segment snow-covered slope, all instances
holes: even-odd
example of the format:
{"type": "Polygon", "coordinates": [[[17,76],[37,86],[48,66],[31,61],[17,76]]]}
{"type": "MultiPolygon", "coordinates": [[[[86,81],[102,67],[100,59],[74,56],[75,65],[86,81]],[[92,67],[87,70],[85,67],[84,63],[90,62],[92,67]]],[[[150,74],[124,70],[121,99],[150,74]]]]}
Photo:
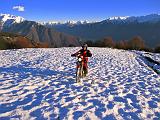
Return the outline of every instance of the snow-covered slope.
{"type": "Polygon", "coordinates": [[[147,120],[158,120],[160,117],[160,76],[147,66],[139,54],[135,52],[104,48],[89,48],[94,55],[89,60],[89,73],[87,77],[83,79],[81,83],[75,83],[75,69],[76,59],[69,56],[80,48],[56,48],[54,49],[34,49],[8,50],[0,51],[0,119],[11,119],[32,120],[36,119],[41,120],[46,119],[50,120],[59,119],[66,119],[70,120],[75,119],[96,120],[100,119],[109,120],[134,120],[142,119],[147,120]]]}
{"type": "Polygon", "coordinates": [[[25,20],[23,17],[11,15],[9,14],[0,14],[0,20],[2,23],[2,24],[7,26],[12,24],[15,23],[19,23],[25,20]]]}

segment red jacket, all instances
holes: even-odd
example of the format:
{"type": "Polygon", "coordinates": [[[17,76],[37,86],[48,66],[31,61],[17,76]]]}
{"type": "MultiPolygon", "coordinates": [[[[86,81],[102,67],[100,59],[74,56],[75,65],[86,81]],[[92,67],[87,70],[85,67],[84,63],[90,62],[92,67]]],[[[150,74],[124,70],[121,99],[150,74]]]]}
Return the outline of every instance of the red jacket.
{"type": "Polygon", "coordinates": [[[82,49],[77,52],[71,55],[72,56],[76,57],[76,56],[80,54],[81,56],[82,54],[84,62],[88,63],[86,62],[88,62],[88,57],[91,57],[92,55],[90,51],[88,50],[84,50],[82,49]]]}

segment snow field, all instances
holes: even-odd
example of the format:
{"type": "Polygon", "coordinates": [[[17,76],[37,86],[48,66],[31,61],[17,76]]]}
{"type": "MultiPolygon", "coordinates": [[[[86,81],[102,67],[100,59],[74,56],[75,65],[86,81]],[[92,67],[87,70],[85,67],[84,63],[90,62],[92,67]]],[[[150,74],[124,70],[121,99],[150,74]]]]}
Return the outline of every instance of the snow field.
{"type": "Polygon", "coordinates": [[[70,55],[81,48],[54,48],[52,49],[24,49],[11,51],[7,50],[0,51],[0,119],[21,119],[25,120],[46,119],[50,120],[59,119],[69,119],[67,120],[75,119],[84,120],[92,119],[90,120],[107,119],[115,119],[119,120],[126,119],[133,120],[144,119],[155,120],[160,118],[160,76],[147,66],[138,53],[130,51],[120,50],[105,48],[89,48],[93,54],[93,57],[89,58],[89,75],[78,83],[75,82],[75,75],[76,59],[70,55]]]}

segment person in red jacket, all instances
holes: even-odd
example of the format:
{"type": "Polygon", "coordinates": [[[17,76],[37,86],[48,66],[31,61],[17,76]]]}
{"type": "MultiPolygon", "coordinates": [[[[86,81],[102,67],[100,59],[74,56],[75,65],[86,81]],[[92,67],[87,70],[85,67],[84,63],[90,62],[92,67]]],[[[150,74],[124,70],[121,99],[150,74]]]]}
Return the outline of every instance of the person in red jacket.
{"type": "MultiPolygon", "coordinates": [[[[91,57],[92,55],[90,51],[90,50],[87,49],[88,45],[87,44],[83,44],[85,45],[82,45],[82,49],[75,53],[70,56],[75,57],[79,55],[83,56],[83,59],[82,59],[84,63],[83,66],[84,76],[86,76],[88,72],[88,63],[87,65],[88,61],[88,57],[91,57]]],[[[77,67],[79,67],[78,65],[77,67]]]]}

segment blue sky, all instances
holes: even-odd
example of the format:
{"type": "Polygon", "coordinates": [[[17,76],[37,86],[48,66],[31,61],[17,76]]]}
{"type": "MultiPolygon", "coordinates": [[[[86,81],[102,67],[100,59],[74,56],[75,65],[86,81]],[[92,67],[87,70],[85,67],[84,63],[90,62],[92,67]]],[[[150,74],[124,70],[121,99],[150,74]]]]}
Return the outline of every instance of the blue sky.
{"type": "Polygon", "coordinates": [[[107,17],[118,16],[136,16],[145,15],[149,14],[156,13],[160,14],[160,0],[0,0],[0,13],[6,13],[10,14],[17,15],[24,17],[25,19],[39,21],[52,21],[50,20],[58,21],[77,20],[81,20],[98,21],[106,19],[107,17]]]}

